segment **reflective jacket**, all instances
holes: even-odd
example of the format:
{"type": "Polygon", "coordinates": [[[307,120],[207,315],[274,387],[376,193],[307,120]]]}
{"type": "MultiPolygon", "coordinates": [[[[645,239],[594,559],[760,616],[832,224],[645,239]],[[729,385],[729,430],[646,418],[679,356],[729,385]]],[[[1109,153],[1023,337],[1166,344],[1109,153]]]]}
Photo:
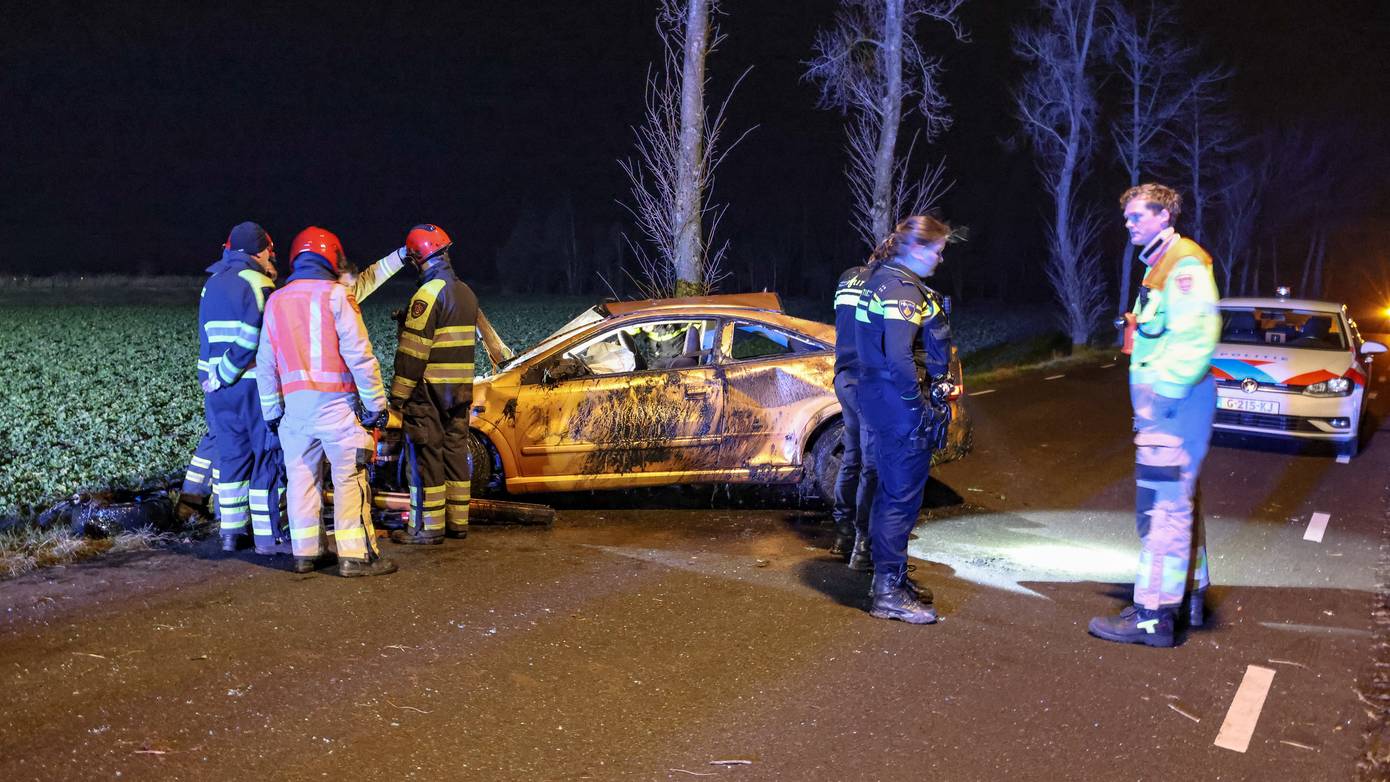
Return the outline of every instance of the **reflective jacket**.
{"type": "Polygon", "coordinates": [[[207,269],[211,276],[201,291],[199,309],[199,343],[198,375],[200,383],[215,377],[217,386],[229,386],[243,377],[254,378],[254,367],[266,296],[274,289],[274,282],[262,272],[252,256],[237,250],[224,250],[222,258],[207,269]]]}
{"type": "Polygon", "coordinates": [[[447,260],[435,259],[421,274],[421,285],[411,300],[403,322],[395,360],[395,376],[391,390],[392,404],[402,405],[422,382],[431,388],[436,404],[447,411],[471,403],[475,352],[475,328],[478,318],[477,298],[467,285],[458,280],[447,260]]]}
{"type": "Polygon", "coordinates": [[[834,374],[847,370],[856,374],[859,369],[859,358],[855,340],[855,325],[857,305],[870,275],[870,269],[867,265],[852,267],[844,272],[838,281],[834,297],[834,308],[836,333],[834,374]]]}
{"type": "Polygon", "coordinates": [[[922,387],[931,379],[948,373],[951,350],[951,335],[949,321],[940,295],[909,270],[890,261],[880,264],[871,274],[856,308],[855,341],[861,364],[861,378],[885,382],[910,406],[923,404],[922,387]]]}
{"type": "Polygon", "coordinates": [[[284,416],[286,398],[300,392],[316,392],[320,394],[356,394],[367,411],[376,412],[385,408],[385,395],[379,368],[354,295],[338,279],[326,260],[311,252],[298,254],[289,283],[269,297],[258,355],[261,370],[257,375],[262,413],[268,421],[284,416]]]}
{"type": "Polygon", "coordinates": [[[1131,384],[1151,385],[1157,394],[1171,398],[1185,398],[1192,387],[1207,374],[1220,332],[1220,321],[1217,304],[1219,297],[1213,274],[1211,256],[1192,240],[1165,231],[1138,258],[1150,267],[1143,280],[1134,309],[1136,326],[1130,365],[1131,384]]]}

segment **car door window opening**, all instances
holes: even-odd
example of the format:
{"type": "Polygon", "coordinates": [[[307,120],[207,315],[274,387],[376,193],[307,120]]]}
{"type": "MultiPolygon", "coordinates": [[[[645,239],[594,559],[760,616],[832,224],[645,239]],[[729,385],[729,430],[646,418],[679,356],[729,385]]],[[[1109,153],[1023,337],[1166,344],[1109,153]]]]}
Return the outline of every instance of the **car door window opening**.
{"type": "Polygon", "coordinates": [[[762,324],[743,321],[734,322],[732,338],[730,346],[730,359],[734,361],[744,361],[818,351],[830,349],[828,347],[762,324]]]}

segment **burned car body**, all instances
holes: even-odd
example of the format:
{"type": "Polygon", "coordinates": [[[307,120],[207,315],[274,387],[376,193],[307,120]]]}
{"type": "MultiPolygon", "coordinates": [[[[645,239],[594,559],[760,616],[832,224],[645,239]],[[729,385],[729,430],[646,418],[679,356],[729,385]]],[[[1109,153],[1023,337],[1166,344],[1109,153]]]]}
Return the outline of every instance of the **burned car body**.
{"type": "MultiPolygon", "coordinates": [[[[840,406],[833,392],[834,326],[786,315],[776,294],[758,293],[600,304],[586,311],[525,352],[497,363],[492,373],[475,380],[470,426],[474,439],[474,495],[615,489],[674,484],[707,483],[797,484],[828,498],[838,468],[842,427],[840,406]]],[[[378,507],[396,507],[403,488],[398,421],[393,421],[379,444],[373,483],[378,490],[378,507]]],[[[947,446],[936,455],[937,461],[957,458],[970,450],[970,424],[958,394],[951,402],[954,415],[947,446]]],[[[959,386],[960,365],[953,355],[952,373],[959,386]]]]}

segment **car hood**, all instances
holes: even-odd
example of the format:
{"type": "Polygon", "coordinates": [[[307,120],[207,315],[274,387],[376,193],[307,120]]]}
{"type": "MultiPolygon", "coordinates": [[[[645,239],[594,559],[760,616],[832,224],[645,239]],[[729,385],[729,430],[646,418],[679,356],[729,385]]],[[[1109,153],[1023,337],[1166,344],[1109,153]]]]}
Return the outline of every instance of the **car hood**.
{"type": "Polygon", "coordinates": [[[1303,386],[1341,377],[1349,377],[1358,385],[1364,385],[1364,379],[1350,352],[1335,350],[1315,350],[1262,345],[1242,345],[1218,344],[1211,362],[1212,373],[1219,380],[1239,380],[1252,379],[1261,383],[1303,386]]]}

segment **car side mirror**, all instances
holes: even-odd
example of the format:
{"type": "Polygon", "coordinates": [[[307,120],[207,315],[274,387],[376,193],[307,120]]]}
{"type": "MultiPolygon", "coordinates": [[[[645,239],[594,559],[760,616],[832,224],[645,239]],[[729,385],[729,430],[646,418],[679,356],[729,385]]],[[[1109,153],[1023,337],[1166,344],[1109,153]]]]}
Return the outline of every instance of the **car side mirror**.
{"type": "Polygon", "coordinates": [[[1363,343],[1360,351],[1362,355],[1370,355],[1383,353],[1387,352],[1387,346],[1382,343],[1375,341],[1367,341],[1363,343]]]}

